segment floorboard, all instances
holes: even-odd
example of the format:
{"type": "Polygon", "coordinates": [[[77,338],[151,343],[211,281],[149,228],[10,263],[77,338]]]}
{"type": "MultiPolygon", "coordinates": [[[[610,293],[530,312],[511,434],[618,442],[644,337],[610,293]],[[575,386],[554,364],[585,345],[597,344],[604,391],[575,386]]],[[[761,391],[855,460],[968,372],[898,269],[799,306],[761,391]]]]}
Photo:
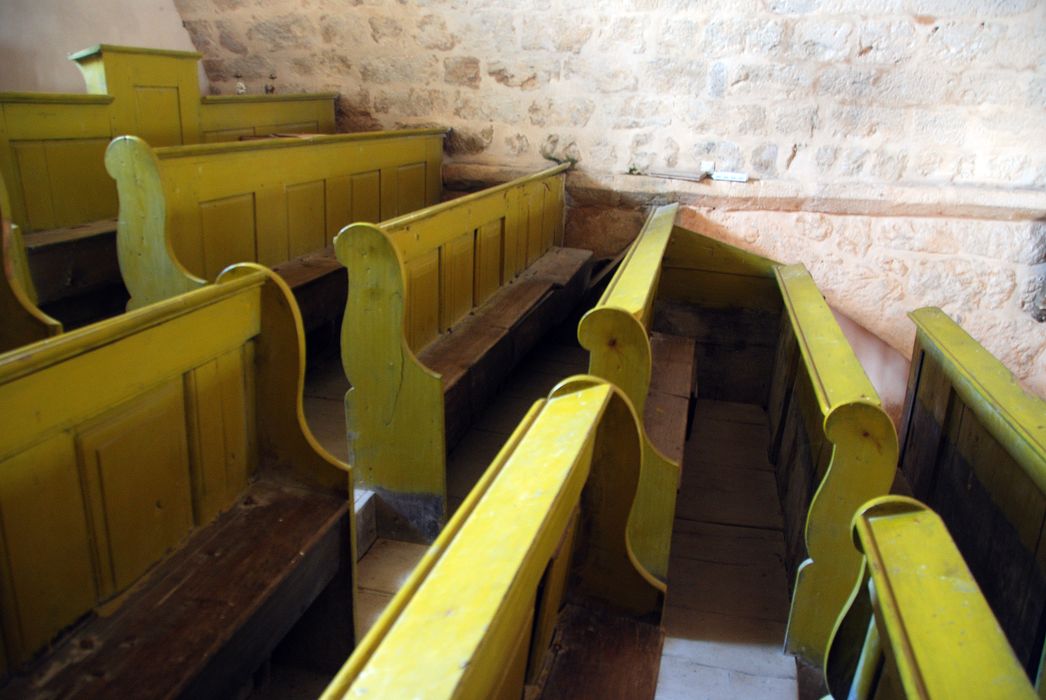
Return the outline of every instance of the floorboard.
{"type": "Polygon", "coordinates": [[[683,473],[674,526],[668,578],[668,598],[663,623],[666,633],[656,697],[662,700],[681,698],[747,698],[772,699],[797,697],[795,660],[781,651],[790,600],[783,562],[784,544],[781,513],[772,470],[765,457],[768,434],[765,412],[758,406],[703,400],[696,407],[694,424],[685,450],[683,473]]]}

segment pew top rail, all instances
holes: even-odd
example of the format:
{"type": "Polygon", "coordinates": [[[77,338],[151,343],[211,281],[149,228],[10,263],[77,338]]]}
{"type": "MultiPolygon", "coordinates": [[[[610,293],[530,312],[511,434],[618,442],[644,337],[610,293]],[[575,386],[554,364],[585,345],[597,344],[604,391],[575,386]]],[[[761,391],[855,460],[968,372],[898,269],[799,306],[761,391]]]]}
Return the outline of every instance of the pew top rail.
{"type": "Polygon", "coordinates": [[[926,307],[911,312],[909,316],[916,325],[917,339],[923,350],[933,356],[965,403],[974,411],[980,421],[1019,464],[1042,493],[1046,492],[1046,401],[1023,390],[1009,370],[995,357],[938,308],[926,307]]]}
{"type": "Polygon", "coordinates": [[[116,183],[121,201],[116,242],[121,271],[134,308],[202,286],[230,264],[248,261],[274,266],[329,247],[336,232],[353,220],[381,220],[437,202],[441,192],[440,169],[444,129],[417,129],[400,131],[269,139],[155,148],[134,136],[115,138],[106,151],[105,165],[116,183]]]}
{"type": "Polygon", "coordinates": [[[637,415],[621,391],[598,378],[581,376],[566,379],[553,389],[548,399],[535,403],[392,601],[324,692],[324,700],[346,697],[405,698],[496,697],[499,690],[510,696],[507,679],[522,631],[529,632],[536,590],[548,563],[580,503],[582,521],[588,517],[591,525],[580,529],[592,537],[575,566],[583,594],[630,615],[657,615],[666,587],[644,570],[630,550],[626,533],[628,511],[638,483],[640,450],[637,415]]]}
{"type": "Polygon", "coordinates": [[[918,501],[902,496],[884,496],[869,501],[854,515],[852,540],[863,558],[862,575],[831,647],[828,666],[829,687],[834,697],[981,698],[1037,698],[1021,665],[939,515],[918,501]]]}
{"type": "Polygon", "coordinates": [[[2,175],[0,175],[0,270],[2,274],[0,281],[0,318],[4,319],[0,327],[0,353],[62,332],[62,324],[49,316],[38,308],[36,292],[30,273],[24,245],[19,227],[9,219],[10,203],[2,175]]]}
{"type": "MultiPolygon", "coordinates": [[[[806,383],[811,387],[822,422],[820,429],[834,448],[806,514],[805,541],[809,558],[799,565],[786,637],[786,649],[820,666],[824,661],[833,621],[822,613],[826,604],[838,609],[849,594],[852,582],[839,571],[856,572],[857,562],[849,537],[849,523],[856,509],[870,498],[888,493],[894,478],[898,451],[896,431],[877,394],[807,269],[801,265],[791,265],[774,268],[790,330],[793,335],[801,358],[801,379],[794,380],[794,386],[806,383]]],[[[782,400],[772,396],[771,403],[782,400]]],[[[787,387],[774,387],[783,392],[787,387]]]]}
{"type": "MultiPolygon", "coordinates": [[[[246,527],[277,528],[269,542],[282,541],[290,556],[251,559],[251,547],[228,544],[227,556],[206,558],[207,566],[186,565],[203,578],[231,566],[243,555],[255,576],[285,575],[312,545],[313,527],[327,527],[351,508],[345,496],[352,475],[347,465],[328,454],[312,436],[303,415],[304,340],[297,308],[285,282],[257,264],[234,266],[207,288],[0,354],[0,415],[6,428],[0,436],[0,511],[3,515],[0,614],[4,669],[19,669],[46,647],[57,665],[33,672],[2,691],[9,697],[34,688],[64,688],[72,694],[105,686],[118,695],[116,677],[125,678],[160,646],[185,654],[185,670],[212,657],[228,628],[253,616],[259,597],[272,593],[275,580],[231,594],[221,615],[205,616],[193,601],[161,606],[148,593],[175,581],[174,601],[185,577],[150,574],[180,560],[177,554],[202,531],[204,549],[224,546],[216,537],[246,527]],[[106,673],[95,677],[76,664],[106,663],[106,673]],[[121,635],[137,636],[129,652],[121,635]]],[[[186,583],[184,595],[213,596],[186,583]]],[[[168,681],[184,671],[172,669],[168,681]]]]}

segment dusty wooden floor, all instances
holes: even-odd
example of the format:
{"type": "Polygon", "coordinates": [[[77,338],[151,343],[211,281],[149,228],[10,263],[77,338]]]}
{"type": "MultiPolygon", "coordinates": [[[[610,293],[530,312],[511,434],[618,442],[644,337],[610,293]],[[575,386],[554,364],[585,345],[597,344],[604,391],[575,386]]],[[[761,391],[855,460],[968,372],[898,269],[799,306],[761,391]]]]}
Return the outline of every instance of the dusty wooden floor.
{"type": "MultiPolygon", "coordinates": [[[[657,698],[796,698],[795,661],[781,651],[789,600],[782,561],[783,543],[781,516],[771,467],[766,460],[767,421],[763,409],[751,405],[700,401],[687,447],[672,543],[668,603],[664,622],[667,634],[660,669],[657,698]]],[[[544,397],[560,379],[587,370],[587,354],[568,340],[550,338],[537,348],[518,370],[451,455],[448,463],[449,504],[452,511],[458,506],[534,400],[544,397]]],[[[424,552],[421,545],[378,539],[358,562],[359,618],[363,633],[370,627],[424,552]]],[[[343,399],[347,385],[336,356],[312,364],[307,380],[305,410],[316,438],[342,460],[346,456],[343,399]]],[[[312,698],[326,686],[325,676],[274,666],[265,686],[251,696],[257,698],[312,698]]]]}
{"type": "Polygon", "coordinates": [[[782,519],[771,465],[766,460],[767,429],[765,412],[758,406],[699,400],[686,450],[672,541],[665,626],[666,632],[657,693],[660,700],[739,698],[770,699],[798,697],[794,658],[781,652],[789,604],[783,559],[782,519]]]}

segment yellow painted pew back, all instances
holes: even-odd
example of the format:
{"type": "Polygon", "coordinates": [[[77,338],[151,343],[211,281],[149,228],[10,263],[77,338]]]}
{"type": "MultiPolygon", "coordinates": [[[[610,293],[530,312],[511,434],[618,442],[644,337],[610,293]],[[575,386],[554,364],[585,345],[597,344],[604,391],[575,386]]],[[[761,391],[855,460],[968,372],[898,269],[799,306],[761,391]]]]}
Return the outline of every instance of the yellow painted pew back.
{"type": "Polygon", "coordinates": [[[888,493],[896,470],[897,440],[893,425],[815,283],[802,265],[783,266],[677,226],[666,251],[658,302],[662,316],[677,318],[698,337],[698,394],[706,398],[766,405],[770,432],[770,460],[774,465],[785,524],[786,566],[793,592],[785,648],[813,665],[822,666],[835,617],[825,610],[839,610],[851,591],[860,565],[850,543],[850,517],[868,499],[888,493]]]}
{"type": "Polygon", "coordinates": [[[326,133],[334,132],[334,94],[200,97],[197,69],[198,53],[101,45],[71,55],[84,76],[88,94],[0,93],[0,173],[11,187],[12,220],[26,232],[70,226],[117,216],[117,194],[104,169],[104,151],[111,138],[124,134],[134,134],[157,146],[173,145],[235,139],[248,135],[263,135],[275,132],[326,133]]]}
{"type": "Polygon", "coordinates": [[[1009,371],[940,309],[922,308],[910,314],[917,330],[902,429],[903,444],[899,466],[914,495],[940,514],[1027,673],[1044,692],[1041,661],[1046,639],[1046,401],[1023,391],[1009,371]]]}
{"type": "MultiPolygon", "coordinates": [[[[634,616],[658,618],[665,588],[635,561],[625,531],[638,480],[641,455],[637,417],[626,397],[613,386],[591,377],[575,377],[561,383],[546,401],[536,403],[431,548],[322,697],[427,698],[520,697],[526,668],[545,648],[532,646],[531,631],[543,629],[542,614],[555,618],[560,601],[543,598],[558,586],[550,584],[538,590],[551,558],[580,507],[579,542],[573,550],[574,593],[634,616]]],[[[561,555],[571,560],[570,548],[561,555]]]]}
{"type": "Polygon", "coordinates": [[[302,331],[294,302],[282,280],[255,265],[232,268],[215,286],[0,355],[0,410],[4,429],[0,435],[0,608],[4,646],[10,666],[21,663],[85,613],[125,590],[194,528],[205,524],[230,505],[259,467],[284,469],[310,482],[344,490],[347,467],[329,457],[311,438],[300,410],[304,361],[302,331]]]}
{"type": "MultiPolygon", "coordinates": [[[[615,384],[628,396],[639,415],[643,416],[651,381],[652,355],[649,337],[654,305],[662,270],[662,260],[671,236],[679,205],[673,204],[660,207],[651,213],[596,305],[584,315],[578,326],[578,341],[589,353],[589,373],[615,384]]],[[[642,476],[630,528],[630,535],[638,557],[645,567],[661,580],[667,580],[671,536],[681,465],[661,453],[652,442],[643,428],[642,476]]]]}
{"type": "Polygon", "coordinates": [[[381,220],[438,202],[441,192],[442,128],[185,146],[154,149],[135,136],[115,139],[106,153],[106,164],[120,191],[118,247],[121,269],[134,308],[212,281],[223,268],[235,262],[252,261],[271,266],[328,246],[339,229],[355,220],[381,220]]]}

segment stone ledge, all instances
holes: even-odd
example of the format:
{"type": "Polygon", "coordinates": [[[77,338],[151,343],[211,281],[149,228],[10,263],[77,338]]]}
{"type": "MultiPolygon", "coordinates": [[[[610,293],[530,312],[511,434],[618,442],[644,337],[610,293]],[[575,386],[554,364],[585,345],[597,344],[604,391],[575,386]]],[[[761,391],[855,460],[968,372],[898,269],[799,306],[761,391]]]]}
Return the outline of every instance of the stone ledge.
{"type": "MultiPolygon", "coordinates": [[[[779,180],[754,181],[747,183],[695,182],[657,177],[593,172],[581,169],[569,171],[567,187],[575,205],[635,208],[677,201],[682,205],[729,210],[764,210],[788,212],[803,211],[842,215],[898,216],[967,218],[1019,221],[1046,220],[1046,191],[1026,189],[1004,189],[980,187],[870,184],[862,183],[807,183],[779,180]]],[[[444,164],[444,180],[447,186],[469,188],[503,182],[537,170],[531,169],[464,163],[444,164]]]]}

